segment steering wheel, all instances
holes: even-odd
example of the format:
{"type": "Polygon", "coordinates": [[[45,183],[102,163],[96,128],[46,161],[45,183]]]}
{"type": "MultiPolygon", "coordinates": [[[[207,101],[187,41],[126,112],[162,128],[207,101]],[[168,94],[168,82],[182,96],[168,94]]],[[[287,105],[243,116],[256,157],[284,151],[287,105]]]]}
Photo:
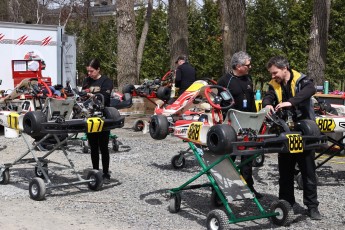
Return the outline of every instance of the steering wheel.
{"type": "Polygon", "coordinates": [[[230,92],[225,88],[221,86],[217,85],[209,85],[205,87],[205,96],[209,104],[216,109],[221,110],[225,110],[229,109],[233,106],[234,102],[234,100],[230,92]],[[222,101],[227,102],[230,104],[227,106],[222,106],[220,105],[222,101]],[[218,91],[218,93],[213,92],[212,89],[217,89],[218,91]]]}

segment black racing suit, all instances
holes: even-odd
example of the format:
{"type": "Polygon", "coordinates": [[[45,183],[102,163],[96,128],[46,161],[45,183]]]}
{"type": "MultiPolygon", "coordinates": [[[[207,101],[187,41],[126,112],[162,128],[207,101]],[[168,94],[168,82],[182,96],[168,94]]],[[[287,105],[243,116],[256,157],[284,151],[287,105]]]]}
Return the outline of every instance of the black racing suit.
{"type": "MultiPolygon", "coordinates": [[[[249,112],[256,112],[255,102],[254,95],[253,84],[249,75],[240,76],[240,77],[236,76],[232,73],[228,73],[222,77],[218,80],[217,85],[223,86],[229,90],[233,97],[235,102],[233,109],[249,112]],[[247,105],[245,108],[242,100],[247,99],[247,105]]],[[[247,164],[242,166],[240,170],[243,177],[247,183],[248,187],[253,190],[254,181],[252,175],[252,163],[251,161],[247,164]]],[[[252,156],[241,156],[241,162],[243,162],[252,156]]],[[[224,119],[227,111],[223,111],[224,119]]],[[[231,158],[235,161],[235,156],[231,158]]],[[[226,106],[224,103],[222,106],[226,106]]]]}
{"type": "MultiPolygon", "coordinates": [[[[296,163],[298,164],[302,176],[303,184],[303,202],[309,209],[311,208],[318,207],[317,192],[317,184],[315,170],[316,166],[314,161],[315,155],[315,150],[305,151],[301,154],[278,154],[279,182],[279,199],[283,199],[289,202],[291,206],[295,203],[294,188],[294,175],[296,163]]],[[[305,119],[316,120],[311,101],[311,97],[315,94],[316,90],[312,81],[305,75],[293,70],[289,70],[291,74],[291,78],[286,85],[277,83],[273,80],[269,83],[269,88],[264,97],[262,103],[264,107],[268,105],[277,105],[280,101],[285,102],[290,102],[295,108],[301,112],[301,116],[296,119],[305,119]]]]}
{"type": "MultiPolygon", "coordinates": [[[[102,165],[104,174],[109,174],[109,165],[110,157],[108,148],[110,131],[101,131],[103,132],[87,133],[88,140],[91,151],[91,158],[93,169],[99,170],[99,149],[102,155],[102,165]]],[[[99,79],[95,80],[88,77],[84,80],[82,89],[89,89],[91,93],[101,93],[104,97],[104,105],[105,107],[110,105],[110,100],[111,92],[113,88],[113,84],[112,80],[107,77],[102,75],[99,79]]]]}
{"type": "Polygon", "coordinates": [[[179,88],[178,95],[179,96],[191,85],[196,81],[196,71],[193,66],[186,62],[181,65],[177,67],[176,71],[175,86],[179,88]]]}

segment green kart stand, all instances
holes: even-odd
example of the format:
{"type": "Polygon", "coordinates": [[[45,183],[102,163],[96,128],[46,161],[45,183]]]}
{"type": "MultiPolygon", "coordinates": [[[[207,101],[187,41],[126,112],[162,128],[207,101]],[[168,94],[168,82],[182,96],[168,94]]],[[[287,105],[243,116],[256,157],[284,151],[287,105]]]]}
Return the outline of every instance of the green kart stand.
{"type": "Polygon", "coordinates": [[[197,148],[193,143],[189,142],[190,147],[202,169],[199,173],[185,183],[178,187],[167,191],[170,193],[169,210],[172,213],[176,213],[180,210],[181,204],[181,191],[186,190],[195,189],[205,187],[212,187],[211,201],[214,206],[218,207],[223,206],[223,209],[215,209],[208,213],[207,218],[207,229],[229,229],[231,224],[265,218],[270,218],[273,223],[280,226],[289,225],[293,218],[293,213],[292,208],[288,202],[283,200],[276,201],[271,205],[269,213],[264,209],[255,196],[253,192],[249,189],[244,180],[240,175],[239,170],[243,165],[257,157],[257,153],[237,166],[231,159],[230,154],[220,155],[216,155],[209,151],[204,151],[200,148],[197,148]],[[260,214],[256,216],[246,216],[236,217],[236,216],[230,207],[230,203],[250,198],[257,207],[260,214]],[[203,175],[207,175],[210,183],[189,185],[203,175]]]}
{"type": "MultiPolygon", "coordinates": [[[[112,148],[114,152],[120,151],[119,150],[120,142],[117,140],[118,136],[110,133],[109,138],[112,142],[112,148]]],[[[84,153],[88,153],[89,148],[88,143],[88,141],[86,133],[79,139],[81,140],[82,152],[84,153]]]]}

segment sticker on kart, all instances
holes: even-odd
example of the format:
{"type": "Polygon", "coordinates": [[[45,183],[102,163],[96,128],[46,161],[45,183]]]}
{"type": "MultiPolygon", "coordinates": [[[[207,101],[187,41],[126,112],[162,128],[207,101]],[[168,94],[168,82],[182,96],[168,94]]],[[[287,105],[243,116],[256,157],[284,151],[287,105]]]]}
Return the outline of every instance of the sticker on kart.
{"type": "Polygon", "coordinates": [[[104,122],[101,118],[95,117],[91,118],[88,118],[87,121],[87,132],[90,133],[101,132],[103,128],[104,122]]]}
{"type": "Polygon", "coordinates": [[[335,129],[336,125],[334,119],[330,118],[316,118],[316,122],[321,132],[333,132],[335,129]]]}
{"type": "Polygon", "coordinates": [[[200,136],[201,130],[203,123],[204,122],[193,122],[193,124],[192,122],[188,128],[187,133],[187,138],[191,140],[198,141],[200,141],[200,136]]]}
{"type": "Polygon", "coordinates": [[[14,112],[12,113],[10,113],[7,118],[8,127],[12,129],[14,129],[18,130],[19,128],[19,114],[14,112]]]}
{"type": "Polygon", "coordinates": [[[290,153],[302,153],[303,151],[303,139],[301,135],[299,134],[286,134],[286,136],[288,140],[288,148],[290,153]]]}

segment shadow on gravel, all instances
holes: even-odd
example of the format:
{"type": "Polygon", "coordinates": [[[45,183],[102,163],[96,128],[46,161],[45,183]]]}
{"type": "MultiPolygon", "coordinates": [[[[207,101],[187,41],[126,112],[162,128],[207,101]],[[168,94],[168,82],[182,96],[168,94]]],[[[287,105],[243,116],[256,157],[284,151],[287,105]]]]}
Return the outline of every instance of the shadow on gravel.
{"type": "Polygon", "coordinates": [[[150,166],[155,167],[162,170],[178,171],[183,172],[196,173],[194,172],[200,171],[200,167],[197,166],[199,166],[195,160],[186,160],[186,164],[183,168],[177,169],[174,168],[171,163],[161,164],[153,163],[148,166],[150,166]]]}
{"type": "Polygon", "coordinates": [[[0,151],[1,151],[7,148],[7,145],[3,145],[5,146],[0,146],[0,151]]]}

